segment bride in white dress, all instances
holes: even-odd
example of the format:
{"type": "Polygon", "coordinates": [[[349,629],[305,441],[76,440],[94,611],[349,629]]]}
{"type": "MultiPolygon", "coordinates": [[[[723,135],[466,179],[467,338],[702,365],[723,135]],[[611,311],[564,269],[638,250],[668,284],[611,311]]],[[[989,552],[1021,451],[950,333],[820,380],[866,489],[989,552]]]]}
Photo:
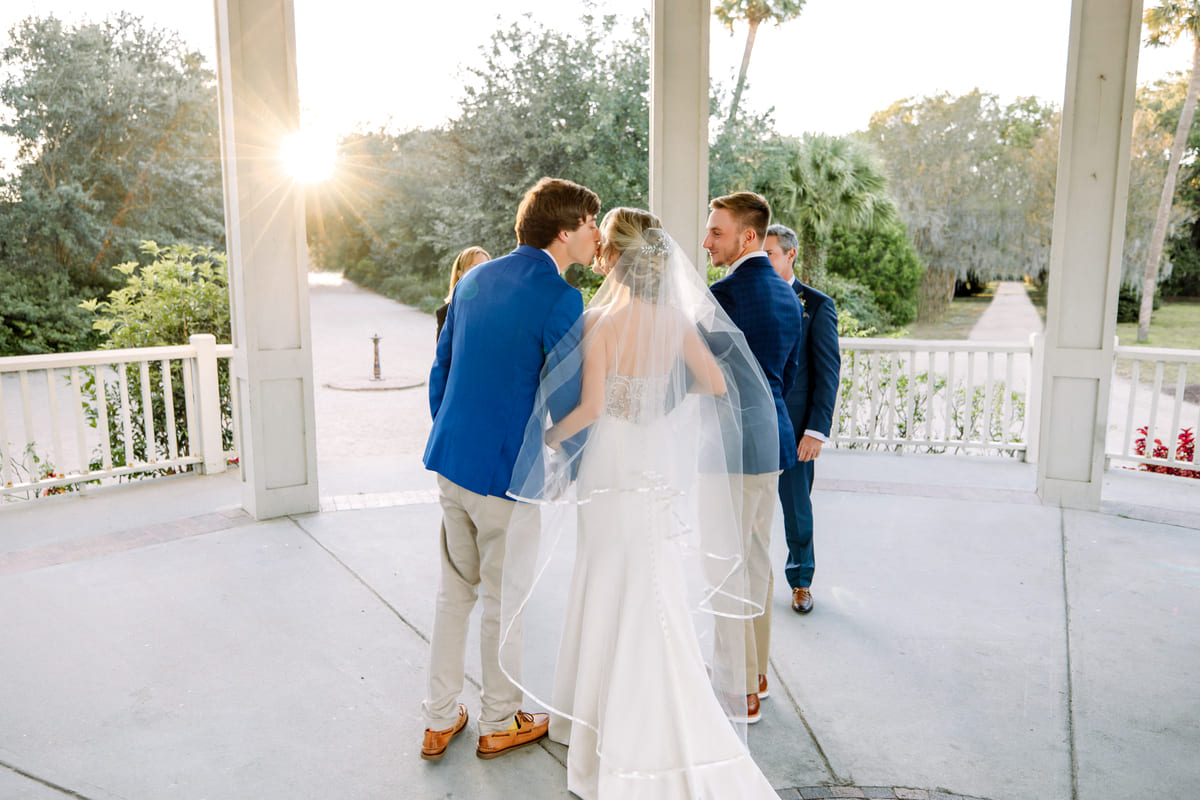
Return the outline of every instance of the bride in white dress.
{"type": "Polygon", "coordinates": [[[551,711],[550,738],[567,745],[568,789],[583,800],[669,800],[673,798],[777,798],[745,747],[745,726],[730,722],[745,710],[743,625],[721,625],[762,612],[765,590],[751,583],[767,554],[742,552],[738,505],[742,430],[753,426],[754,415],[775,412],[770,392],[744,340],[713,299],[696,270],[650,212],[618,207],[604,217],[599,271],[608,276],[585,313],[581,332],[550,355],[510,492],[524,513],[541,515],[540,535],[508,536],[503,593],[501,663],[511,675],[522,675],[522,654],[511,632],[537,625],[538,615],[561,614],[561,633],[551,691],[547,692],[526,658],[524,691],[551,711]],[[570,544],[574,530],[575,560],[569,573],[554,562],[570,544]]]}

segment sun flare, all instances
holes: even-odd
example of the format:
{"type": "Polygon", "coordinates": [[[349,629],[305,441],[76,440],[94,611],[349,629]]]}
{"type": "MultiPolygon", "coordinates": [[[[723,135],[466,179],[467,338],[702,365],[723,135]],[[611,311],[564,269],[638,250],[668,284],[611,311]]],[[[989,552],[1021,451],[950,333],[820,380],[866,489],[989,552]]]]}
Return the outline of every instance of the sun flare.
{"type": "Polygon", "coordinates": [[[305,129],[289,135],[284,141],[282,147],[282,156],[286,172],[296,181],[302,183],[317,183],[325,180],[332,176],[336,159],[336,145],[331,137],[326,137],[311,129],[305,129]]]}

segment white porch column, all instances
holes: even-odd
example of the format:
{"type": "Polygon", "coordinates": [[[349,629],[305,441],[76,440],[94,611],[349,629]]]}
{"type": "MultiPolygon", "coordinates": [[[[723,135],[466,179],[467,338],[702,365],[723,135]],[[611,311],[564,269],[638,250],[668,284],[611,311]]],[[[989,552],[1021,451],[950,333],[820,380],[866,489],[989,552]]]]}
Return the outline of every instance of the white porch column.
{"type": "Polygon", "coordinates": [[[1042,390],[1038,491],[1045,502],[1081,509],[1098,509],[1105,463],[1104,449],[1114,351],[1115,315],[1124,236],[1136,72],[1142,12],[1142,0],[1073,0],[1067,77],[1057,178],[1042,390]]]}
{"type": "Polygon", "coordinates": [[[292,0],[215,0],[220,98],[220,122],[233,328],[235,388],[241,423],[240,458],[244,507],[257,519],[314,511],[318,509],[313,388],[303,198],[285,171],[280,155],[283,138],[299,128],[293,7],[292,0]]]}
{"type": "Polygon", "coordinates": [[[711,10],[710,0],[652,0],[652,48],[650,86],[649,200],[650,210],[662,219],[664,225],[701,271],[706,261],[701,258],[708,197],[709,33],[711,10]]]}

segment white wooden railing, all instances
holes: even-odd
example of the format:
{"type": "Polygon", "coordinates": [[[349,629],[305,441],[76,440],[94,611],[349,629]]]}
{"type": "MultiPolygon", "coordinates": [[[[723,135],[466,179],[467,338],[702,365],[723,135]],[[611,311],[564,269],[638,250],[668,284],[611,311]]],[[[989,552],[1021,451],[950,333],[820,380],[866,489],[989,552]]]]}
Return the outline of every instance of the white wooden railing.
{"type": "Polygon", "coordinates": [[[222,442],[237,442],[236,421],[229,395],[230,379],[220,380],[219,372],[228,372],[232,357],[232,345],[217,346],[212,335],[196,335],[185,346],[145,348],[0,358],[0,501],[31,499],[136,475],[151,476],[197,469],[210,473],[223,471],[237,453],[222,442]]]}
{"type": "MultiPolygon", "coordinates": [[[[188,346],[6,358],[0,358],[0,500],[25,499],[136,474],[149,476],[190,469],[218,472],[238,453],[228,443],[237,442],[235,406],[228,394],[231,380],[218,380],[218,362],[231,363],[232,346],[217,346],[212,336],[193,336],[188,346]],[[182,393],[172,380],[172,364],[181,377],[182,393]],[[139,398],[151,398],[145,411],[139,398]],[[182,394],[182,409],[173,399],[182,394]]],[[[841,338],[842,371],[831,439],[837,447],[925,452],[958,452],[1013,456],[1036,462],[1042,353],[1042,334],[1034,334],[1027,343],[841,338]]],[[[1200,427],[1200,351],[1124,347],[1116,346],[1106,455],[1112,462],[1186,474],[1200,474],[1195,449],[1180,445],[1180,434],[1194,435],[1200,427]]]]}
{"type": "Polygon", "coordinates": [[[1194,438],[1200,428],[1200,351],[1121,346],[1118,341],[1112,394],[1113,398],[1106,452],[1110,460],[1135,464],[1147,469],[1196,477],[1200,475],[1200,464],[1196,456],[1194,438]]]}
{"type": "Polygon", "coordinates": [[[840,338],[842,357],[841,388],[839,392],[831,438],[837,447],[925,452],[971,452],[985,454],[1023,455],[1028,460],[1035,458],[1032,412],[1038,408],[1035,377],[1040,377],[1040,335],[1033,336],[1028,343],[957,340],[912,340],[865,338],[840,338]]]}

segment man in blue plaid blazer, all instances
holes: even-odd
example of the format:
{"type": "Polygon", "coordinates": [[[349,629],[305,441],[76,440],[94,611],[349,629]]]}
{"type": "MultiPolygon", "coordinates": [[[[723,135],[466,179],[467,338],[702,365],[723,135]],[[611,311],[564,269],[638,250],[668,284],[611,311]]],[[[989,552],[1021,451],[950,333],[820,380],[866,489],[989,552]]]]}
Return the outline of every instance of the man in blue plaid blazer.
{"type": "MultiPolygon", "coordinates": [[[[713,265],[728,267],[728,275],[710,288],[715,298],[741,331],[760,365],[772,393],[776,410],[777,430],[758,435],[778,445],[770,452],[747,446],[742,467],[743,535],[747,554],[767,552],[780,471],[796,464],[795,436],[785,399],[793,384],[802,347],[802,307],[793,289],[777,274],[763,249],[771,212],[765,197],[752,192],[739,192],[712,200],[703,246],[710,254],[713,265]]],[[[752,597],[766,597],[763,614],[746,623],[747,722],[756,722],[760,715],[759,700],[768,695],[766,676],[769,650],[773,577],[768,567],[763,576],[751,575],[751,580],[766,584],[750,586],[752,597]]],[[[745,430],[743,436],[751,440],[756,432],[745,430]]]]}

